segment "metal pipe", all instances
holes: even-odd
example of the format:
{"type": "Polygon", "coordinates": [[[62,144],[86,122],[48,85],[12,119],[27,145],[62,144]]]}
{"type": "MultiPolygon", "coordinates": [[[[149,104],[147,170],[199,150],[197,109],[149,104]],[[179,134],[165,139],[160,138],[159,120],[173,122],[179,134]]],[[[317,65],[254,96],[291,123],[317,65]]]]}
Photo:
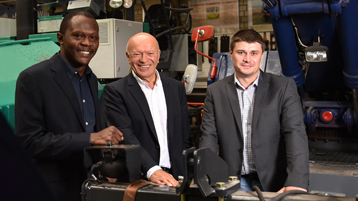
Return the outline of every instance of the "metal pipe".
{"type": "Polygon", "coordinates": [[[33,34],[37,33],[37,15],[36,4],[36,0],[17,0],[16,3],[16,19],[17,35],[16,40],[28,39],[30,34],[33,34]]]}

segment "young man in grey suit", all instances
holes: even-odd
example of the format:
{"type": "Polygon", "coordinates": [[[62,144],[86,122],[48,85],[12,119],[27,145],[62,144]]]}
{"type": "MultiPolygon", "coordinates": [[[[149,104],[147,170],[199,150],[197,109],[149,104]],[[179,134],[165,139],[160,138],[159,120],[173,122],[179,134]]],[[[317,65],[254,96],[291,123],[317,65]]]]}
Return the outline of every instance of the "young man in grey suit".
{"type": "Polygon", "coordinates": [[[128,41],[126,54],[130,65],[132,69],[132,73],[121,79],[106,85],[103,91],[103,99],[105,107],[106,124],[116,126],[123,132],[124,138],[123,144],[137,144],[141,145],[141,171],[147,179],[155,183],[163,185],[174,186],[178,185],[178,176],[183,174],[182,167],[182,151],[190,147],[190,136],[189,117],[185,90],[184,84],[179,81],[164,76],[160,76],[156,68],[157,64],[159,63],[160,53],[158,42],[152,35],[145,33],[138,33],[128,41]]]}
{"type": "Polygon", "coordinates": [[[208,86],[201,128],[203,132],[199,146],[208,147],[219,154],[227,163],[229,168],[229,175],[241,177],[241,190],[251,191],[253,185],[259,186],[265,191],[278,191],[279,193],[290,190],[298,190],[307,191],[309,174],[308,153],[308,145],[303,118],[302,107],[294,80],[290,78],[264,73],[259,67],[265,48],[265,44],[260,34],[253,30],[248,29],[239,31],[232,37],[230,51],[236,73],[208,86]]]}
{"type": "Polygon", "coordinates": [[[110,141],[115,144],[124,139],[122,133],[116,128],[112,126],[102,130],[100,118],[98,94],[98,85],[97,78],[88,65],[98,49],[99,41],[99,29],[96,21],[91,14],[84,11],[73,11],[65,16],[60,27],[60,32],[56,35],[60,45],[60,51],[51,58],[26,69],[19,75],[16,86],[15,103],[15,128],[17,136],[34,160],[40,172],[57,200],[76,201],[81,200],[81,185],[86,178],[86,172],[83,160],[83,148],[93,145],[105,145],[110,141]]]}

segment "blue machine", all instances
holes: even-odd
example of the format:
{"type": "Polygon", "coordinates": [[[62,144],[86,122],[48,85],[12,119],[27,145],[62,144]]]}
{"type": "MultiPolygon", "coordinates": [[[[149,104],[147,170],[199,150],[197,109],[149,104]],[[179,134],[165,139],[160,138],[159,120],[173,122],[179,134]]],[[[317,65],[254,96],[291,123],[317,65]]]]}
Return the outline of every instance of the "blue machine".
{"type": "MultiPolygon", "coordinates": [[[[324,133],[328,129],[330,133],[335,132],[329,138],[333,140],[342,140],[342,135],[349,138],[358,138],[358,127],[354,128],[358,123],[358,52],[356,48],[358,44],[358,5],[357,0],[262,0],[269,10],[276,40],[279,58],[282,70],[282,75],[293,78],[297,85],[303,103],[308,136],[316,138],[315,133],[324,133]],[[326,51],[326,61],[319,62],[308,58],[306,53],[313,51],[326,51]]],[[[232,61],[228,53],[215,53],[213,57],[218,65],[218,72],[216,80],[208,79],[208,85],[233,73],[232,61]]],[[[272,52],[267,52],[269,59],[272,52]]]]}
{"type": "MultiPolygon", "coordinates": [[[[295,80],[300,92],[305,110],[305,121],[309,135],[313,135],[318,129],[334,129],[337,135],[344,133],[354,137],[358,118],[357,114],[358,108],[357,92],[358,84],[358,66],[357,53],[358,41],[356,38],[358,34],[358,6],[357,1],[341,0],[263,0],[269,10],[275,35],[282,68],[283,75],[291,77],[295,80]],[[327,51],[327,61],[323,62],[307,62],[307,58],[305,58],[305,51],[311,47],[326,47],[327,51]]],[[[333,138],[340,139],[342,136],[335,136],[333,138]]]]}

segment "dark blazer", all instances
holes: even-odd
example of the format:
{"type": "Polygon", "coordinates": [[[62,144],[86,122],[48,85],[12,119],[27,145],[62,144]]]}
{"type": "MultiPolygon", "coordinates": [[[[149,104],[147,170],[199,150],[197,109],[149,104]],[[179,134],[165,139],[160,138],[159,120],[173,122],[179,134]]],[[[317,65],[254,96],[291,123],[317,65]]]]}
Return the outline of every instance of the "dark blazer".
{"type": "MultiPolygon", "coordinates": [[[[80,200],[80,191],[82,182],[86,179],[86,173],[83,164],[83,148],[90,146],[90,133],[85,132],[85,125],[82,116],[78,99],[63,61],[58,53],[51,58],[28,68],[21,72],[17,80],[15,102],[15,128],[17,136],[33,158],[44,178],[59,200],[80,200]]],[[[97,78],[94,74],[90,74],[89,82],[96,109],[99,107],[97,78]]],[[[99,112],[96,112],[96,130],[100,130],[100,117],[99,112]]]]}
{"type": "MultiPolygon", "coordinates": [[[[308,160],[308,145],[303,118],[303,112],[299,96],[297,92],[297,88],[293,79],[265,73],[261,72],[255,97],[252,124],[252,149],[257,172],[262,185],[265,191],[277,191],[284,186],[293,186],[305,188],[307,189],[308,185],[309,167],[308,160]]],[[[240,177],[243,157],[243,146],[242,127],[239,101],[234,80],[234,74],[221,80],[209,86],[207,92],[205,103],[202,126],[203,132],[199,147],[209,147],[215,152],[219,151],[219,155],[228,163],[229,169],[229,175],[236,175],[240,177]]]]}
{"type": "MultiPolygon", "coordinates": [[[[159,164],[160,150],[159,144],[153,121],[146,98],[139,85],[133,75],[129,74],[124,78],[106,85],[104,88],[102,96],[105,106],[106,124],[116,126],[124,134],[124,144],[140,144],[142,149],[141,152],[142,163],[141,172],[145,175],[150,168],[159,164]]],[[[190,147],[189,139],[190,135],[189,118],[186,95],[183,83],[168,77],[161,76],[161,79],[165,95],[167,108],[167,118],[168,140],[169,153],[171,162],[171,167],[174,178],[178,179],[178,175],[182,175],[182,159],[181,155],[183,150],[190,147]]]]}

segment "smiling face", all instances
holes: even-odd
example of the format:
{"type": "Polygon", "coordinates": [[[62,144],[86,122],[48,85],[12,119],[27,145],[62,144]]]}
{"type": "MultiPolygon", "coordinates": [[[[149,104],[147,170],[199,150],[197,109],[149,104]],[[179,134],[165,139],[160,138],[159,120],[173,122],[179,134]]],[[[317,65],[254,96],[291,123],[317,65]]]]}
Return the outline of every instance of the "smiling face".
{"type": "Polygon", "coordinates": [[[95,54],[98,48],[99,44],[99,30],[97,22],[93,19],[82,15],[77,15],[72,18],[69,23],[65,33],[58,33],[57,36],[60,46],[60,53],[63,58],[73,67],[77,69],[86,67],[95,54]]]}
{"type": "Polygon", "coordinates": [[[130,65],[132,69],[138,77],[149,84],[154,84],[156,80],[156,75],[155,71],[156,67],[159,62],[160,54],[159,46],[157,41],[152,35],[145,33],[140,33],[135,35],[128,41],[126,54],[130,65]]]}
{"type": "Polygon", "coordinates": [[[230,49],[230,53],[232,58],[237,78],[240,80],[241,79],[248,79],[254,81],[258,75],[259,73],[260,62],[263,55],[261,44],[257,42],[250,43],[241,41],[243,42],[237,42],[234,47],[234,49],[230,49]]]}

